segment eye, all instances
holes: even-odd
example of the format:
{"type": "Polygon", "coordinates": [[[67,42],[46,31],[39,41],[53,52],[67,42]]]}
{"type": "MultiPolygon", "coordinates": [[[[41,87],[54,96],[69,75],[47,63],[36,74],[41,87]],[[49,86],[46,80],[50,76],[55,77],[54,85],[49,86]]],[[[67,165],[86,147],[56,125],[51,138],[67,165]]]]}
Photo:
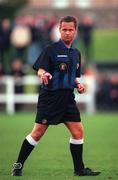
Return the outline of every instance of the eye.
{"type": "Polygon", "coordinates": [[[68,32],[67,31],[71,32],[75,31],[72,29],[63,29],[64,32],[68,32]]]}
{"type": "Polygon", "coordinates": [[[70,32],[74,31],[72,30],[74,29],[69,29],[70,32]]]}
{"type": "Polygon", "coordinates": [[[63,29],[64,32],[68,31],[66,30],[68,29],[63,29]]]}

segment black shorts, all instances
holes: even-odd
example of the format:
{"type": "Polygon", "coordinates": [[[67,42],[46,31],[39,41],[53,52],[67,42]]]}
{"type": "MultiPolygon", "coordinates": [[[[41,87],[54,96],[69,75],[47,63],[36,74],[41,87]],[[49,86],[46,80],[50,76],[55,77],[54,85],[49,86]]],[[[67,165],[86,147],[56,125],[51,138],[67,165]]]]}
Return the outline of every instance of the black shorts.
{"type": "Polygon", "coordinates": [[[39,99],[38,97],[37,112],[35,122],[37,123],[51,125],[55,125],[61,123],[68,122],[66,121],[76,122],[81,122],[80,113],[76,105],[75,99],[74,101],[75,96],[72,90],[60,90],[52,91],[44,90],[40,90],[39,99]]]}

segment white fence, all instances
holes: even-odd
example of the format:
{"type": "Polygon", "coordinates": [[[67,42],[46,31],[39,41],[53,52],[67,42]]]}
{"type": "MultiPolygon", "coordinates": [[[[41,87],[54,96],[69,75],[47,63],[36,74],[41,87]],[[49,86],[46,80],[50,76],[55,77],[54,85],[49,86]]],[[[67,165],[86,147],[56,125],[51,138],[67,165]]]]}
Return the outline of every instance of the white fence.
{"type": "MultiPolygon", "coordinates": [[[[5,76],[1,78],[0,79],[0,90],[2,86],[5,85],[5,92],[0,93],[0,106],[2,102],[6,104],[6,112],[9,114],[14,114],[15,110],[15,103],[25,103],[23,104],[37,103],[38,98],[38,94],[34,92],[33,94],[29,93],[17,94],[14,93],[14,87],[15,83],[17,83],[25,85],[37,85],[37,87],[40,83],[40,81],[37,76],[32,75],[28,75],[21,78],[18,78],[16,79],[11,76],[5,76]]],[[[95,112],[95,81],[94,77],[83,76],[81,79],[81,83],[82,81],[86,86],[86,92],[83,94],[79,94],[75,92],[75,98],[77,103],[85,103],[86,107],[86,111],[91,113],[95,112]]]]}

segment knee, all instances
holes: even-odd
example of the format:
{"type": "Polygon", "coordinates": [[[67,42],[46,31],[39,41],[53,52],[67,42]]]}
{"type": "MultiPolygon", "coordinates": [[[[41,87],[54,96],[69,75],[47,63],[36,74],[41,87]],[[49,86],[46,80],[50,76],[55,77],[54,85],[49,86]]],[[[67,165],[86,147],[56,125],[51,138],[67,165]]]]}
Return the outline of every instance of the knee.
{"type": "Polygon", "coordinates": [[[84,132],[83,127],[81,127],[77,129],[72,133],[72,138],[77,139],[83,139],[84,137],[84,132]]]}
{"type": "Polygon", "coordinates": [[[39,141],[40,139],[43,135],[48,127],[47,125],[37,124],[37,122],[34,126],[34,127],[31,133],[32,138],[36,141],[39,141]]]}
{"type": "Polygon", "coordinates": [[[42,136],[43,136],[44,132],[41,130],[34,130],[36,131],[32,131],[31,135],[32,137],[35,141],[39,141],[42,136]]]}

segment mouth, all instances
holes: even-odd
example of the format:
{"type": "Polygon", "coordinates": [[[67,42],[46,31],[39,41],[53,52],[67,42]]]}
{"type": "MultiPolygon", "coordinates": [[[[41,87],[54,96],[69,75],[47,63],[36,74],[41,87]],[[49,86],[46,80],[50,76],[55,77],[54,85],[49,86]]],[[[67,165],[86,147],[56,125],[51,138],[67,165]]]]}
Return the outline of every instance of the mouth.
{"type": "Polygon", "coordinates": [[[66,39],[71,39],[70,36],[65,36],[66,39]]]}

